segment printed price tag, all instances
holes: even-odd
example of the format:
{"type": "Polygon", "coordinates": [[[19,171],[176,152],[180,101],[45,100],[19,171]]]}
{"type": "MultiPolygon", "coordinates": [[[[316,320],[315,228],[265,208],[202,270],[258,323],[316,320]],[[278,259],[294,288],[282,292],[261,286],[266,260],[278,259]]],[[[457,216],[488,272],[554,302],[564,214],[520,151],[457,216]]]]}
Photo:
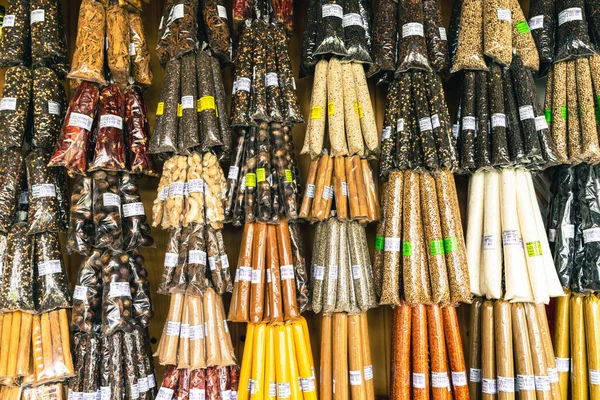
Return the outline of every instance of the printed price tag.
{"type": "Polygon", "coordinates": [[[236,86],[236,91],[243,91],[250,92],[251,88],[251,79],[249,78],[244,77],[240,77],[237,79],[236,86]]]}
{"type": "Polygon", "coordinates": [[[123,125],[123,122],[122,117],[115,115],[109,114],[105,114],[107,115],[101,115],[100,118],[99,124],[99,128],[111,128],[122,129],[123,125]]]}
{"type": "Polygon", "coordinates": [[[172,400],[174,392],[174,390],[163,387],[161,387],[156,396],[156,400],[172,400]]]}
{"type": "Polygon", "coordinates": [[[449,380],[448,375],[446,372],[431,372],[431,379],[432,387],[435,388],[447,388],[449,384],[449,380]]]}
{"type": "Polygon", "coordinates": [[[440,121],[438,114],[435,114],[431,116],[431,124],[433,129],[437,129],[438,128],[441,126],[440,121]]]}
{"type": "Polygon", "coordinates": [[[582,13],[582,9],[578,7],[572,7],[574,8],[569,8],[564,10],[559,13],[558,18],[558,24],[559,26],[565,23],[572,21],[579,21],[583,20],[582,13]]]}
{"type": "Polygon", "coordinates": [[[549,229],[548,234],[548,241],[554,243],[556,239],[556,229],[549,229]]]}
{"type": "Polygon", "coordinates": [[[5,15],[3,21],[2,28],[14,27],[15,19],[15,15],[5,15]]]}
{"type": "Polygon", "coordinates": [[[322,111],[322,107],[320,106],[313,106],[311,109],[310,118],[313,119],[321,119],[322,111]]]}
{"type": "Polygon", "coordinates": [[[494,235],[487,235],[483,237],[483,249],[486,250],[492,250],[496,248],[495,243],[495,239],[494,235]]]}
{"type": "Polygon", "coordinates": [[[530,30],[534,30],[543,28],[544,15],[539,15],[535,16],[530,19],[528,24],[530,30]]]}
{"type": "Polygon", "coordinates": [[[204,338],[204,325],[202,324],[200,325],[195,325],[191,326],[189,330],[190,340],[199,340],[203,338],[204,338]]]}
{"type": "Polygon", "coordinates": [[[184,196],[185,186],[184,182],[174,182],[169,185],[169,197],[180,196],[184,196]]]}
{"type": "Polygon", "coordinates": [[[453,124],[452,127],[452,132],[454,139],[458,139],[458,135],[460,131],[460,125],[458,124],[453,124]]]}
{"type": "Polygon", "coordinates": [[[62,265],[60,260],[51,260],[47,261],[38,263],[38,273],[40,277],[51,274],[59,273],[62,272],[62,265]]]}
{"type": "Polygon", "coordinates": [[[498,376],[497,378],[498,386],[498,391],[500,392],[509,393],[513,393],[515,389],[515,382],[514,378],[498,376]]]}
{"type": "Polygon", "coordinates": [[[189,392],[190,398],[190,400],[205,400],[205,389],[190,389],[190,394],[189,392]]]}
{"type": "Polygon", "coordinates": [[[179,322],[171,321],[167,321],[166,335],[171,336],[179,336],[181,329],[181,323],[179,322]]]}
{"type": "Polygon", "coordinates": [[[535,376],[535,390],[540,391],[550,391],[550,380],[548,376],[535,376]]]}
{"type": "Polygon", "coordinates": [[[230,179],[237,180],[239,175],[239,167],[235,166],[230,166],[228,173],[228,179],[230,179]]]}
{"type": "Polygon", "coordinates": [[[419,127],[421,132],[428,131],[432,130],[432,122],[430,117],[424,117],[426,118],[421,118],[419,121],[419,127]]]}
{"type": "Polygon", "coordinates": [[[216,261],[215,257],[211,256],[209,256],[208,259],[208,264],[211,271],[217,270],[216,269],[216,261]]]}
{"type": "Polygon", "coordinates": [[[498,8],[497,11],[498,20],[502,20],[506,21],[510,23],[512,22],[511,12],[509,9],[503,8],[498,8]]]}
{"type": "Polygon", "coordinates": [[[399,118],[397,121],[397,123],[396,128],[397,132],[403,132],[405,128],[405,122],[404,118],[399,118]]]}
{"type": "Polygon", "coordinates": [[[324,278],[325,272],[325,268],[326,267],[322,266],[313,265],[313,275],[316,281],[317,280],[323,280],[324,278]]]}
{"type": "Polygon", "coordinates": [[[387,126],[382,129],[382,131],[381,140],[383,141],[390,138],[391,136],[391,126],[387,126]]]}
{"type": "Polygon", "coordinates": [[[522,121],[535,118],[533,108],[531,105],[525,105],[527,106],[523,106],[519,107],[519,115],[520,121],[522,121]]]}
{"type": "Polygon", "coordinates": [[[71,112],[69,117],[69,121],[68,126],[73,126],[81,128],[90,131],[92,127],[93,123],[93,119],[87,115],[73,112],[71,112]]]}
{"type": "Polygon", "coordinates": [[[411,23],[404,24],[402,27],[402,37],[404,38],[410,36],[424,36],[424,33],[423,24],[415,22],[411,22],[411,23]]]}
{"type": "Polygon", "coordinates": [[[328,17],[334,17],[342,19],[343,17],[343,9],[341,5],[337,4],[324,4],[326,5],[322,5],[322,16],[323,18],[328,17]]]}
{"type": "Polygon", "coordinates": [[[156,115],[157,116],[163,115],[164,111],[164,102],[159,102],[157,106],[156,115]]]}
{"type": "Polygon", "coordinates": [[[301,383],[301,388],[303,392],[312,392],[316,390],[315,386],[315,382],[313,378],[311,377],[309,378],[302,378],[300,379],[301,383]]]}
{"type": "Polygon", "coordinates": [[[103,193],[103,198],[102,196],[103,202],[103,206],[106,207],[120,207],[121,203],[121,201],[120,196],[114,193],[103,193]]]}
{"type": "Polygon", "coordinates": [[[506,115],[501,113],[496,113],[492,115],[491,120],[491,124],[492,128],[499,127],[506,127],[506,115]]]}
{"type": "Polygon", "coordinates": [[[61,113],[61,106],[59,103],[52,101],[48,101],[47,103],[48,109],[48,113],[54,115],[60,115],[61,113]]]}
{"type": "Polygon", "coordinates": [[[521,239],[517,230],[507,230],[502,232],[502,238],[503,244],[504,246],[511,245],[521,245],[521,239]]]}
{"type": "Polygon", "coordinates": [[[39,22],[44,22],[45,20],[45,10],[43,9],[39,9],[35,10],[32,10],[30,14],[30,23],[33,24],[39,22]]]}
{"type": "Polygon", "coordinates": [[[397,252],[399,252],[401,247],[401,239],[399,238],[387,237],[385,238],[384,247],[384,251],[397,252]]]}
{"type": "Polygon", "coordinates": [[[238,269],[239,273],[239,281],[251,281],[251,271],[252,271],[251,267],[244,266],[240,266],[238,269]]]}
{"type": "Polygon", "coordinates": [[[592,242],[596,242],[600,241],[600,228],[589,228],[591,229],[587,229],[583,230],[584,241],[584,245],[585,244],[592,242]]]}
{"type": "Polygon", "coordinates": [[[412,380],[413,386],[414,388],[423,389],[426,387],[426,383],[425,374],[421,373],[413,373],[412,376],[412,380]]]}
{"type": "Polygon", "coordinates": [[[550,382],[550,383],[554,383],[559,382],[559,377],[558,372],[556,368],[548,368],[548,375],[550,382]]]}
{"type": "Polygon", "coordinates": [[[151,374],[147,376],[149,388],[155,388],[156,386],[156,382],[154,374],[151,374]]]}
{"type": "Polygon", "coordinates": [[[188,264],[206,265],[207,259],[207,255],[205,251],[199,250],[190,250],[188,253],[188,264]]]}
{"type": "Polygon", "coordinates": [[[476,383],[481,382],[481,369],[470,368],[469,373],[469,380],[470,382],[474,382],[476,383]]]}
{"type": "Polygon", "coordinates": [[[308,184],[306,188],[305,196],[309,198],[314,198],[315,190],[315,185],[313,184],[308,184]]]}
{"type": "Polygon", "coordinates": [[[189,95],[187,96],[182,96],[181,99],[181,103],[182,109],[193,109],[195,106],[194,96],[193,95],[189,95]]]}
{"type": "Polygon", "coordinates": [[[110,284],[109,295],[110,298],[125,297],[131,297],[131,293],[130,289],[129,282],[111,282],[110,284]]]}
{"type": "Polygon", "coordinates": [[[278,384],[277,385],[277,395],[278,399],[286,398],[290,398],[291,397],[290,384],[288,383],[280,383],[278,384]]]}
{"type": "Polygon", "coordinates": [[[139,388],[138,384],[135,384],[130,386],[130,398],[133,400],[138,399],[140,394],[139,392],[139,388]]]}
{"type": "Polygon", "coordinates": [[[88,287],[84,286],[76,285],[74,289],[73,299],[83,301],[86,305],[87,303],[87,295],[88,287]]]}
{"type": "Polygon", "coordinates": [[[535,383],[534,376],[532,375],[517,375],[517,387],[519,391],[524,391],[535,390],[535,383]]]}
{"type": "Polygon", "coordinates": [[[178,254],[176,253],[165,253],[164,264],[165,267],[171,267],[171,268],[176,266],[178,262],[178,254]]]}
{"type": "Polygon", "coordinates": [[[362,375],[360,370],[358,371],[349,371],[349,375],[350,385],[357,386],[362,384],[362,375]]]}
{"type": "Polygon", "coordinates": [[[138,378],[138,385],[139,391],[140,393],[144,393],[148,392],[149,388],[148,385],[148,378],[146,377],[140,377],[142,378],[138,378]]]}
{"type": "Polygon", "coordinates": [[[227,19],[228,18],[226,9],[225,7],[221,5],[217,5],[218,16],[221,18],[227,19]]]}
{"type": "Polygon", "coordinates": [[[328,267],[328,275],[331,280],[337,280],[338,274],[338,266],[334,265],[332,265],[328,267]]]}
{"type": "Polygon", "coordinates": [[[342,195],[347,197],[348,195],[348,189],[347,182],[343,181],[341,186],[342,188],[342,195]]]}
{"type": "Polygon", "coordinates": [[[362,16],[360,14],[356,13],[348,13],[343,16],[342,27],[357,26],[364,28],[362,16]]]}
{"type": "Polygon", "coordinates": [[[173,21],[184,17],[184,4],[177,4],[172,8],[171,15],[171,22],[173,21]]]}
{"type": "Polygon", "coordinates": [[[571,360],[570,358],[560,358],[556,357],[555,360],[558,372],[569,372],[570,368],[571,360]]]}
{"type": "Polygon", "coordinates": [[[593,385],[600,385],[600,370],[589,369],[590,383],[593,385]]]}
{"type": "Polygon", "coordinates": [[[280,278],[282,281],[285,280],[294,279],[294,270],[293,265],[282,265],[280,268],[280,278]]]}
{"type": "Polygon", "coordinates": [[[45,197],[56,197],[56,189],[54,184],[34,184],[36,185],[32,185],[32,198],[35,199],[45,197]]]}
{"type": "Polygon", "coordinates": [[[486,394],[497,394],[497,383],[495,379],[487,379],[483,378],[482,381],[482,392],[486,394]]]}
{"type": "Polygon", "coordinates": [[[460,371],[458,372],[451,372],[453,386],[466,386],[467,384],[466,372],[464,371],[460,371]]]}
{"type": "Polygon", "coordinates": [[[190,325],[188,324],[181,324],[179,337],[180,336],[182,338],[190,338],[190,325]]]}
{"type": "Polygon", "coordinates": [[[568,239],[574,239],[575,235],[575,231],[574,230],[575,226],[572,224],[565,224],[562,228],[562,236],[568,239]]]}
{"type": "Polygon", "coordinates": [[[368,380],[372,380],[373,378],[373,366],[371,365],[369,365],[364,367],[364,373],[365,381],[368,380]]]}
{"type": "Polygon", "coordinates": [[[548,129],[548,124],[544,115],[536,117],[535,118],[535,125],[536,131],[545,130],[543,129],[548,129]]]}
{"type": "Polygon", "coordinates": [[[275,87],[279,86],[278,80],[278,76],[276,72],[270,72],[266,74],[266,86],[268,87],[275,86],[275,87]]]}
{"type": "Polygon", "coordinates": [[[476,128],[476,121],[475,117],[469,116],[464,116],[466,117],[462,117],[462,130],[475,130],[476,128]]]}
{"type": "Polygon", "coordinates": [[[129,53],[130,57],[134,57],[136,54],[136,46],[134,42],[130,42],[129,47],[129,53]]]}
{"type": "Polygon", "coordinates": [[[11,98],[5,97],[1,99],[0,100],[0,111],[9,110],[7,111],[12,111],[16,110],[17,99],[15,98],[11,98]]]}
{"type": "Polygon", "coordinates": [[[144,216],[145,214],[144,207],[142,202],[135,202],[137,203],[133,203],[125,204],[123,206],[123,213],[124,217],[139,216],[144,216]]]}
{"type": "Polygon", "coordinates": [[[351,267],[352,275],[354,280],[357,280],[362,278],[362,270],[360,265],[352,265],[351,267]]]}
{"type": "Polygon", "coordinates": [[[440,40],[441,39],[443,41],[447,41],[447,33],[445,28],[443,27],[439,27],[440,40]]]}

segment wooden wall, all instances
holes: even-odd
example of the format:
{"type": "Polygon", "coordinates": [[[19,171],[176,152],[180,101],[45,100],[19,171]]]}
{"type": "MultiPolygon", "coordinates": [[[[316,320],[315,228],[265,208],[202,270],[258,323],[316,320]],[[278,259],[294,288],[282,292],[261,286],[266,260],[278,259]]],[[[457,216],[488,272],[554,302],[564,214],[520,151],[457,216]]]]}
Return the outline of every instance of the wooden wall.
{"type": "MultiPolygon", "coordinates": [[[[374,368],[375,391],[378,397],[387,396],[389,384],[390,360],[390,341],[391,309],[387,306],[368,311],[369,329],[374,368]]],[[[150,330],[155,349],[165,321],[169,305],[169,297],[156,294],[156,289],[160,281],[168,233],[156,227],[153,232],[157,247],[142,250],[150,277],[153,306],[155,314],[150,330]]],[[[153,83],[145,92],[145,99],[152,125],[164,72],[159,64],[154,51],[160,19],[165,0],[150,0],[150,4],[144,4],[144,24],[152,57],[153,83]]],[[[304,29],[305,0],[294,0],[294,34],[289,43],[289,50],[295,76],[298,77],[301,33],[304,29]]],[[[80,0],[61,0],[71,57],[74,51],[80,0]]],[[[224,237],[232,269],[236,266],[241,238],[242,229],[228,226],[224,230],[224,237]]],[[[386,87],[376,86],[371,81],[370,86],[372,99],[379,131],[381,130],[385,105],[386,87]]],[[[320,333],[321,317],[309,312],[306,316],[308,320],[315,363],[319,366],[320,333]]],[[[301,173],[300,181],[305,182],[309,161],[308,156],[298,156],[304,137],[305,125],[297,125],[293,131],[297,157],[301,173]]],[[[309,116],[312,77],[296,81],[298,97],[304,115],[309,116]]],[[[146,213],[150,218],[152,202],[156,196],[157,178],[144,178],[140,183],[146,213]]],[[[244,324],[230,324],[232,337],[240,363],[245,330],[244,324]]],[[[467,181],[465,177],[456,177],[464,224],[467,181]]],[[[311,259],[313,228],[307,224],[307,229],[302,229],[304,237],[307,261],[311,259]]],[[[70,267],[70,275],[74,284],[81,257],[76,256],[69,257],[65,256],[70,267]]],[[[457,91],[455,85],[450,85],[445,92],[451,110],[455,108],[457,91]]],[[[453,0],[441,0],[445,25],[448,26],[453,0]]],[[[468,306],[459,308],[459,315],[463,328],[463,339],[466,339],[466,330],[468,315],[468,306]]],[[[223,70],[226,92],[231,94],[232,76],[233,72],[230,66],[223,70]]],[[[375,223],[368,227],[369,242],[373,244],[375,223]]],[[[159,366],[157,376],[160,382],[164,368],[159,366]]],[[[4,71],[0,71],[0,86],[3,81],[4,71]]],[[[523,4],[526,16],[528,13],[528,4],[523,4]]],[[[228,305],[230,295],[226,295],[225,301],[228,305]]],[[[5,5],[6,0],[0,0],[0,4],[5,5]]],[[[231,0],[227,0],[230,11],[231,0]]]]}

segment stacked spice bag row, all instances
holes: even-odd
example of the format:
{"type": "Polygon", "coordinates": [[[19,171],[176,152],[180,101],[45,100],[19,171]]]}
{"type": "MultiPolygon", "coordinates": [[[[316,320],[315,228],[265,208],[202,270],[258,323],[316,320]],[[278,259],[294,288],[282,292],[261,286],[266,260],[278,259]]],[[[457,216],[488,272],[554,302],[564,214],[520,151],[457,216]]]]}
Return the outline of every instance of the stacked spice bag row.
{"type": "Polygon", "coordinates": [[[0,39],[0,68],[19,65],[52,68],[62,79],[68,70],[67,47],[61,8],[59,1],[35,0],[9,0],[6,4],[6,9],[2,26],[3,35],[0,39]]]}
{"type": "Polygon", "coordinates": [[[111,82],[123,87],[129,84],[135,84],[149,86],[152,82],[152,73],[150,69],[150,56],[144,31],[141,13],[141,3],[137,0],[122,0],[115,2],[88,0],[83,0],[80,7],[75,51],[70,71],[67,77],[73,79],[72,84],[76,84],[80,81],[94,82],[103,85],[111,82]],[[108,80],[104,67],[108,66],[108,80]]]}
{"type": "MultiPolygon", "coordinates": [[[[567,392],[561,388],[566,381],[562,376],[566,359],[555,358],[544,304],[522,303],[512,303],[502,300],[491,301],[475,298],[471,306],[469,329],[469,357],[467,363],[469,374],[468,388],[471,398],[514,398],[516,392],[520,398],[568,399],[567,392]]],[[[583,319],[581,314],[578,321],[583,325],[583,319]]],[[[574,394],[573,399],[585,397],[574,394]]]]}
{"type": "Polygon", "coordinates": [[[192,370],[188,369],[179,369],[174,366],[167,366],[164,378],[160,390],[157,395],[156,399],[206,399],[210,400],[233,399],[237,399],[239,376],[239,371],[237,367],[224,367],[222,368],[210,367],[205,370],[203,369],[192,370]]]}
{"type": "Polygon", "coordinates": [[[597,397],[600,389],[597,378],[600,365],[598,357],[599,353],[598,348],[600,341],[599,335],[600,301],[597,294],[567,293],[567,296],[557,299],[554,330],[554,350],[561,394],[563,399],[572,398],[589,398],[593,399],[597,397]]]}
{"type": "Polygon", "coordinates": [[[563,296],[563,292],[554,265],[552,253],[546,235],[543,219],[538,203],[531,173],[520,169],[505,168],[500,172],[494,170],[472,174],[470,181],[467,215],[468,221],[466,240],[471,290],[472,295],[483,296],[489,299],[502,299],[513,302],[523,302],[548,303],[551,297],[563,296]]]}
{"type": "MultiPolygon", "coordinates": [[[[456,309],[452,307],[442,307],[435,305],[417,305],[412,307],[403,302],[393,310],[391,371],[392,377],[389,390],[392,398],[407,399],[411,398],[434,399],[440,398],[469,399],[469,392],[467,384],[467,373],[456,309]]],[[[473,399],[479,398],[473,395],[473,399]]]]}
{"type": "Polygon", "coordinates": [[[284,324],[251,323],[247,325],[242,365],[240,369],[237,399],[242,400],[247,400],[251,398],[266,398],[317,399],[317,385],[313,358],[307,324],[303,316],[295,321],[289,321],[284,324]]]}

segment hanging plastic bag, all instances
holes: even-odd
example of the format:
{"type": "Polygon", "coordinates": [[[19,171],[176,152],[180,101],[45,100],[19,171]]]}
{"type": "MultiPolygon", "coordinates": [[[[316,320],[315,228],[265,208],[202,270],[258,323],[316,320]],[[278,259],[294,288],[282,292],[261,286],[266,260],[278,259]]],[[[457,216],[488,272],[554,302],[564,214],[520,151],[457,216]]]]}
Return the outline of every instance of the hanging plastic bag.
{"type": "Polygon", "coordinates": [[[41,147],[49,150],[53,150],[56,144],[62,125],[65,113],[66,103],[66,97],[64,89],[60,83],[54,71],[48,68],[42,67],[36,68],[33,72],[33,135],[31,141],[32,147],[41,147]]]}
{"type": "Polygon", "coordinates": [[[159,29],[156,52],[160,62],[164,66],[169,61],[174,58],[178,58],[189,52],[193,51],[198,47],[197,36],[197,28],[198,0],[173,0],[166,3],[165,8],[159,29]]]}
{"type": "Polygon", "coordinates": [[[218,125],[222,143],[221,148],[221,152],[219,155],[219,161],[229,160],[231,154],[232,138],[232,133],[230,128],[229,111],[227,104],[225,92],[222,77],[220,63],[216,58],[211,57],[212,76],[215,96],[216,110],[218,121],[218,125]]]}
{"type": "Polygon", "coordinates": [[[231,61],[232,46],[229,32],[227,11],[223,0],[208,0],[203,2],[203,13],[208,40],[209,47],[217,56],[225,62],[231,61]]]}
{"type": "Polygon", "coordinates": [[[109,253],[100,249],[94,249],[89,256],[84,259],[81,264],[78,271],[76,284],[74,288],[72,309],[71,328],[73,331],[92,332],[94,325],[99,323],[101,314],[102,284],[101,276],[102,272],[103,257],[107,258],[110,257],[109,253]]]}
{"type": "Polygon", "coordinates": [[[483,55],[483,2],[480,0],[463,0],[460,19],[457,49],[452,64],[451,73],[455,73],[461,70],[488,70],[483,55]]]}
{"type": "Polygon", "coordinates": [[[35,235],[35,249],[34,262],[37,268],[36,281],[36,294],[38,305],[38,312],[43,313],[55,310],[61,308],[69,308],[71,304],[71,296],[69,280],[63,263],[59,238],[57,233],[49,232],[45,232],[35,235]]]}
{"type": "Polygon", "coordinates": [[[196,73],[198,89],[197,94],[197,102],[196,109],[198,116],[201,138],[202,151],[209,151],[211,148],[223,145],[219,124],[216,100],[215,85],[211,63],[211,56],[204,52],[199,52],[196,56],[196,73]]]}
{"type": "Polygon", "coordinates": [[[573,168],[564,166],[558,169],[555,174],[557,192],[554,198],[557,204],[557,224],[556,229],[552,235],[549,234],[549,239],[553,236],[555,245],[554,256],[554,261],[559,278],[563,287],[569,288],[571,283],[575,250],[575,204],[578,200],[575,172],[573,168]]]}
{"type": "Polygon", "coordinates": [[[152,247],[154,243],[150,230],[150,226],[147,221],[138,185],[137,179],[134,174],[123,173],[121,180],[119,189],[122,207],[122,217],[124,248],[125,252],[135,249],[139,246],[146,247],[152,247]]]}
{"type": "Polygon", "coordinates": [[[371,76],[379,72],[385,73],[395,71],[396,67],[397,40],[398,32],[397,3],[392,0],[379,0],[377,5],[374,18],[373,25],[372,52],[374,65],[369,69],[369,75],[371,76]]]}
{"type": "Polygon", "coordinates": [[[163,86],[161,90],[157,107],[154,131],[150,140],[149,153],[164,153],[175,152],[177,148],[178,106],[180,99],[180,91],[181,59],[172,59],[166,64],[163,86]]]}
{"type": "Polygon", "coordinates": [[[539,58],[535,43],[521,7],[518,0],[509,0],[509,5],[513,19],[512,28],[512,46],[514,50],[514,54],[518,57],[520,57],[523,63],[526,67],[535,71],[539,71],[539,58]]]}
{"type": "Polygon", "coordinates": [[[428,54],[428,57],[434,70],[439,74],[446,74],[449,69],[448,40],[446,30],[443,23],[440,0],[423,0],[424,18],[424,28],[428,54]]]}
{"type": "Polygon", "coordinates": [[[510,158],[513,163],[519,164],[523,164],[527,162],[520,125],[519,123],[520,117],[512,81],[510,69],[505,67],[502,72],[503,89],[507,127],[507,140],[510,158]]]}
{"type": "Polygon", "coordinates": [[[156,169],[152,158],[148,152],[148,145],[150,134],[150,127],[148,121],[146,108],[141,88],[134,86],[129,86],[125,92],[125,115],[127,130],[128,144],[127,149],[128,151],[129,169],[132,173],[143,174],[153,176],[157,175],[156,169]]]}
{"type": "Polygon", "coordinates": [[[53,168],[52,171],[53,176],[54,184],[56,188],[56,196],[58,205],[59,221],[59,226],[61,231],[67,231],[69,224],[69,197],[67,185],[67,176],[64,170],[59,168],[53,168]]]}
{"type": "Polygon", "coordinates": [[[107,248],[114,251],[120,251],[123,247],[123,238],[121,222],[121,199],[119,195],[119,174],[115,172],[96,171],[93,175],[93,193],[92,197],[94,216],[94,225],[95,229],[94,240],[94,246],[98,248],[107,248]]]}
{"type": "Polygon", "coordinates": [[[372,63],[372,61],[367,43],[366,30],[362,16],[360,12],[359,0],[346,0],[344,3],[344,15],[342,24],[344,33],[344,39],[348,55],[344,59],[356,62],[372,63]]]}
{"type": "Polygon", "coordinates": [[[10,67],[6,72],[4,83],[2,90],[2,97],[0,100],[0,148],[5,149],[11,147],[21,147],[25,136],[25,132],[28,132],[30,113],[29,115],[32,92],[32,74],[30,69],[22,66],[10,67]]]}
{"type": "Polygon", "coordinates": [[[89,167],[89,171],[103,170],[106,171],[123,171],[126,167],[126,163],[124,142],[123,135],[125,111],[125,100],[122,92],[117,85],[111,85],[101,89],[99,98],[98,113],[98,123],[94,132],[95,142],[95,153],[94,158],[89,167]]]}
{"type": "Polygon", "coordinates": [[[427,49],[424,31],[424,10],[422,1],[406,0],[400,0],[398,15],[399,19],[398,26],[401,38],[399,45],[398,56],[398,65],[397,72],[403,72],[412,69],[422,69],[427,71],[431,71],[431,66],[427,54],[427,49]]]}
{"type": "Polygon", "coordinates": [[[505,109],[502,77],[501,68],[498,64],[491,64],[488,76],[489,108],[491,135],[491,165],[496,166],[502,166],[510,163],[506,131],[507,131],[507,117],[505,113],[505,109]]]}
{"type": "Polygon", "coordinates": [[[48,166],[48,155],[41,149],[34,149],[26,158],[28,189],[29,187],[28,233],[33,234],[47,231],[58,232],[60,229],[59,220],[60,222],[59,207],[57,197],[57,189],[55,185],[54,171],[48,166]]]}
{"type": "Polygon", "coordinates": [[[449,27],[448,32],[448,41],[449,51],[450,67],[453,67],[454,60],[458,46],[458,42],[459,30],[463,0],[458,0],[453,2],[451,11],[449,27]]]}
{"type": "Polygon", "coordinates": [[[200,143],[198,121],[196,109],[197,99],[196,64],[196,56],[192,53],[184,55],[181,59],[180,99],[178,106],[178,123],[177,152],[180,154],[187,154],[190,149],[197,147],[200,143]]]}
{"type": "MultiPolygon", "coordinates": [[[[302,34],[300,73],[300,77],[310,76],[314,74],[314,69],[317,62],[314,52],[316,48],[316,44],[318,21],[318,16],[320,5],[320,0],[310,0],[307,5],[307,9],[304,21],[305,30],[302,34]]],[[[267,52],[267,57],[269,56],[269,52],[267,52]]]]}
{"type": "Polygon", "coordinates": [[[559,61],[586,55],[592,55],[594,52],[590,40],[588,32],[588,26],[584,4],[584,0],[561,0],[556,2],[556,13],[558,20],[556,51],[555,61],[559,61]]]}
{"type": "Polygon", "coordinates": [[[252,74],[252,46],[254,38],[254,31],[252,27],[246,27],[242,34],[239,42],[235,64],[235,77],[233,86],[234,90],[232,94],[231,121],[232,126],[251,126],[250,110],[251,96],[252,74]]]}
{"type": "Polygon", "coordinates": [[[132,74],[135,83],[147,86],[152,83],[153,76],[150,65],[151,60],[143,24],[142,15],[135,12],[131,12],[128,19],[129,25],[129,35],[130,39],[129,48],[129,55],[131,56],[132,74]]]}
{"type": "Polygon", "coordinates": [[[343,56],[347,55],[347,52],[344,41],[343,18],[343,1],[339,0],[326,0],[321,2],[320,22],[317,32],[317,45],[315,51],[315,55],[328,54],[343,56]]]}
{"type": "Polygon", "coordinates": [[[458,135],[460,154],[460,166],[462,170],[469,171],[475,169],[475,149],[476,113],[476,71],[468,71],[464,73],[463,81],[462,94],[460,109],[460,131],[458,135]]]}
{"type": "MultiPolygon", "coordinates": [[[[8,232],[13,222],[17,205],[21,197],[21,183],[25,175],[24,160],[21,151],[17,149],[11,149],[1,153],[0,166],[0,231],[6,233],[8,232]]],[[[25,191],[25,196],[28,194],[25,191]]]]}
{"type": "Polygon", "coordinates": [[[177,267],[180,257],[179,247],[180,245],[182,233],[182,228],[179,227],[174,229],[170,230],[165,253],[164,260],[163,269],[161,277],[161,281],[157,289],[157,293],[164,294],[168,294],[170,287],[174,284],[173,281],[176,267],[177,267]]]}
{"type": "Polygon", "coordinates": [[[113,80],[117,85],[124,87],[128,81],[130,69],[130,36],[128,12],[117,4],[109,6],[106,10],[106,33],[107,49],[106,51],[108,67],[113,80]]]}
{"type": "Polygon", "coordinates": [[[19,310],[29,312],[35,312],[34,293],[34,288],[33,253],[34,237],[27,234],[28,227],[28,223],[20,222],[13,225],[7,236],[6,253],[4,260],[2,283],[0,287],[0,310],[7,312],[19,310]]]}
{"type": "Polygon", "coordinates": [[[31,44],[30,39],[30,10],[28,1],[16,0],[11,0],[7,2],[2,27],[2,35],[0,38],[0,67],[4,68],[15,65],[23,64],[28,65],[30,58],[29,53],[31,44]]]}
{"type": "Polygon", "coordinates": [[[92,179],[85,176],[77,176],[74,181],[72,189],[69,228],[67,234],[67,238],[66,247],[68,254],[78,253],[84,255],[89,254],[93,240],[94,227],[92,215],[92,179]]]}
{"type": "MultiPolygon", "coordinates": [[[[148,277],[148,272],[144,265],[144,257],[135,250],[130,256],[131,278],[130,284],[132,292],[132,305],[133,317],[136,322],[144,328],[148,327],[154,314],[152,308],[150,293],[150,287],[148,277]]],[[[137,349],[141,352],[143,349],[137,349]]]]}
{"type": "Polygon", "coordinates": [[[73,58],[71,70],[67,76],[68,78],[94,82],[103,85],[107,84],[104,75],[105,30],[106,20],[104,7],[101,2],[90,0],[83,0],[80,7],[77,29],[76,49],[73,58]]]}
{"type": "Polygon", "coordinates": [[[131,275],[129,255],[125,253],[108,253],[111,257],[103,257],[103,271],[102,275],[103,287],[102,310],[102,335],[112,335],[118,331],[125,332],[131,332],[132,328],[132,296],[130,284],[131,275]]]}
{"type": "Polygon", "coordinates": [[[285,121],[289,124],[300,124],[305,123],[298,102],[296,91],[296,85],[294,79],[288,48],[287,39],[282,27],[275,25],[274,30],[275,50],[277,59],[278,75],[279,83],[281,90],[281,103],[280,107],[285,121]]]}
{"type": "Polygon", "coordinates": [[[89,138],[96,112],[96,107],[99,96],[99,91],[96,85],[88,82],[83,82],[78,88],[70,102],[66,117],[56,147],[56,149],[50,160],[50,166],[64,166],[71,175],[80,174],[85,174],[87,170],[87,151],[89,138]]]}
{"type": "Polygon", "coordinates": [[[542,65],[552,63],[554,56],[554,28],[556,24],[555,15],[555,2],[547,0],[534,0],[530,2],[528,26],[535,43],[539,56],[539,60],[542,65]]]}

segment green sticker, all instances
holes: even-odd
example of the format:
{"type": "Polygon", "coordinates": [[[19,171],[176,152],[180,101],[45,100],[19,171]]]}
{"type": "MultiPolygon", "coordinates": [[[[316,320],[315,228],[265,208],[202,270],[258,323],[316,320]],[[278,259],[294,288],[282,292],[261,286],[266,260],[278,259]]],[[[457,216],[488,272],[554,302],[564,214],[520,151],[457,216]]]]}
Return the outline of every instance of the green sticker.
{"type": "Polygon", "coordinates": [[[552,110],[548,109],[547,108],[544,112],[546,121],[547,123],[551,123],[552,117],[552,110]]]}
{"type": "Polygon", "coordinates": [[[430,241],[430,249],[431,255],[436,256],[445,254],[444,253],[444,247],[443,240],[432,240],[434,241],[430,241]]]}
{"type": "Polygon", "coordinates": [[[526,21],[519,21],[521,22],[517,22],[515,25],[517,29],[520,34],[529,33],[530,31],[530,29],[526,21]]]}
{"type": "Polygon", "coordinates": [[[383,236],[376,236],[375,239],[375,247],[374,245],[375,250],[383,250],[384,248],[384,241],[385,241],[383,236]]]}
{"type": "Polygon", "coordinates": [[[595,109],[595,113],[597,121],[600,122],[600,107],[596,107],[595,109]]]}
{"type": "Polygon", "coordinates": [[[538,240],[533,242],[527,242],[526,245],[527,253],[529,257],[540,256],[542,255],[542,249],[541,244],[538,240]]]}
{"type": "Polygon", "coordinates": [[[256,187],[256,174],[254,173],[247,173],[246,176],[246,187],[256,187]]]}
{"type": "Polygon", "coordinates": [[[411,242],[403,242],[403,256],[408,257],[410,257],[412,254],[412,246],[411,242]]]}
{"type": "Polygon", "coordinates": [[[566,120],[568,115],[567,111],[567,107],[565,106],[561,106],[561,118],[565,120],[566,120]]]}
{"type": "Polygon", "coordinates": [[[266,180],[265,168],[258,168],[256,172],[257,178],[257,182],[262,182],[266,180]]]}
{"type": "Polygon", "coordinates": [[[452,237],[448,238],[444,238],[443,240],[444,248],[444,252],[447,253],[452,252],[458,250],[458,245],[456,237],[452,237]]]}

